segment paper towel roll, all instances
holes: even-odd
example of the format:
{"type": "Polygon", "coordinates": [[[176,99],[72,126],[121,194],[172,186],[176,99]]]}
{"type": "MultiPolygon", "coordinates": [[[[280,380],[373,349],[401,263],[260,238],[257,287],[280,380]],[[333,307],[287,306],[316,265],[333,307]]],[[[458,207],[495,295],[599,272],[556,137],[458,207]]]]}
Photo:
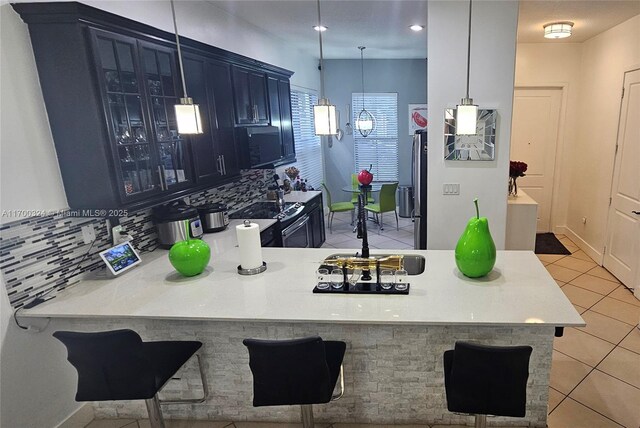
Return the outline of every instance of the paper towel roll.
{"type": "Polygon", "coordinates": [[[262,257],[261,246],[260,232],[258,224],[246,221],[245,224],[236,226],[237,239],[240,252],[240,264],[243,269],[254,269],[262,266],[263,261],[262,257]]]}

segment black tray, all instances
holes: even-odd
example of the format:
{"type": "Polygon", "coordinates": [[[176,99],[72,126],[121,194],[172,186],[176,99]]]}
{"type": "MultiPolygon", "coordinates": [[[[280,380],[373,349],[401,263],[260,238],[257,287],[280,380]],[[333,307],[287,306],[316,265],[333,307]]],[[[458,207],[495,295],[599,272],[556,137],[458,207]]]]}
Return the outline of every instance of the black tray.
{"type": "Polygon", "coordinates": [[[346,284],[343,288],[337,289],[330,287],[327,289],[318,289],[316,285],[313,290],[313,293],[322,294],[362,294],[385,295],[408,295],[410,290],[410,284],[407,284],[407,289],[402,291],[396,290],[394,286],[387,290],[383,289],[374,283],[358,283],[354,285],[346,284]]]}

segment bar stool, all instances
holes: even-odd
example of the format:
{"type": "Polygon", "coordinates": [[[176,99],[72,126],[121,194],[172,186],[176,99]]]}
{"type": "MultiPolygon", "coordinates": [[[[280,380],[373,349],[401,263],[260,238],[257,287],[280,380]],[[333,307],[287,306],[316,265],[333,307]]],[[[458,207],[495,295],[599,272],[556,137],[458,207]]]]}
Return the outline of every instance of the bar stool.
{"type": "Polygon", "coordinates": [[[461,342],[456,342],[454,350],[449,350],[444,353],[444,366],[445,386],[448,410],[454,412],[475,414],[475,428],[486,428],[486,415],[524,417],[526,409],[526,391],[529,363],[532,347],[528,346],[500,347],[461,342]]]}
{"type": "Polygon", "coordinates": [[[76,401],[145,400],[151,426],[155,428],[165,428],[160,404],[200,403],[205,401],[208,396],[208,388],[200,355],[202,343],[198,341],[171,341],[143,342],[138,334],[130,329],[90,333],[59,331],[52,334],[65,345],[68,351],[68,360],[78,371],[78,381],[76,401]],[[171,400],[160,400],[157,394],[171,378],[195,353],[197,357],[204,394],[202,398],[171,400]]]}
{"type": "Polygon", "coordinates": [[[312,405],[324,403],[338,399],[344,394],[344,384],[342,363],[346,349],[345,341],[323,341],[319,336],[293,340],[268,340],[246,339],[242,342],[248,349],[250,358],[249,365],[254,377],[253,386],[254,393],[253,406],[301,405],[301,420],[304,428],[314,428],[314,422],[312,405]],[[332,394],[339,379],[340,389],[339,394],[332,394]]]}

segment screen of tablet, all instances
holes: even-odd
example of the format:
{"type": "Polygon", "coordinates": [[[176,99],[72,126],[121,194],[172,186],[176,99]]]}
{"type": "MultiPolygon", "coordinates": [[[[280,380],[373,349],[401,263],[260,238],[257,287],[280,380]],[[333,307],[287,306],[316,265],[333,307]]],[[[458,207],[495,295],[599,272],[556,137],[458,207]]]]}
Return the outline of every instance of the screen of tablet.
{"type": "Polygon", "coordinates": [[[107,265],[107,266],[113,274],[117,275],[141,262],[141,259],[133,247],[130,242],[125,242],[101,252],[100,255],[107,265]]]}

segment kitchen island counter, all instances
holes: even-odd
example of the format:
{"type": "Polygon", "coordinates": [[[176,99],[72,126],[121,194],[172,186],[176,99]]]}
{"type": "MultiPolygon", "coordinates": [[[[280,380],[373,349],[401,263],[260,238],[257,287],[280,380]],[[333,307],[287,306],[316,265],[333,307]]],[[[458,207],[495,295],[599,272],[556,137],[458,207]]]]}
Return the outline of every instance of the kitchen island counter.
{"type": "MultiPolygon", "coordinates": [[[[239,250],[235,245],[235,221],[226,232],[204,236],[213,249],[210,265],[203,274],[190,278],[181,277],[170,265],[166,251],[158,250],[140,266],[117,278],[104,277],[85,280],[63,292],[53,299],[32,309],[22,311],[20,315],[27,317],[104,318],[132,318],[290,322],[454,325],[458,324],[516,326],[534,323],[556,326],[581,326],[585,323],[532,252],[499,251],[495,269],[486,278],[472,279],[464,277],[455,267],[453,251],[393,251],[394,254],[420,254],[426,256],[426,268],[424,273],[410,277],[411,288],[409,296],[313,294],[315,271],[326,257],[337,252],[355,254],[356,250],[263,248],[263,256],[268,268],[264,273],[252,276],[242,276],[237,273],[239,250]]],[[[382,254],[384,249],[370,254],[382,254]]]]}
{"type": "MultiPolygon", "coordinates": [[[[204,403],[188,406],[164,405],[165,418],[298,422],[300,415],[297,406],[252,407],[252,377],[243,338],[286,339],[317,335],[326,340],[342,340],[348,344],[344,364],[346,394],[338,401],[314,407],[317,422],[436,424],[470,424],[471,417],[448,412],[444,395],[443,355],[458,339],[499,346],[532,345],[527,391],[527,412],[524,419],[493,418],[494,425],[545,427],[554,335],[557,326],[581,326],[585,323],[532,252],[499,251],[495,269],[487,278],[472,280],[456,271],[453,251],[397,251],[401,254],[419,254],[426,257],[426,271],[410,278],[410,295],[351,295],[313,294],[315,271],[324,258],[335,253],[350,253],[356,250],[264,248],[262,253],[269,269],[256,276],[241,276],[236,273],[239,257],[233,225],[228,231],[204,236],[213,249],[209,269],[198,277],[183,278],[174,272],[163,249],[146,256],[143,264],[117,279],[97,278],[83,281],[37,307],[19,312],[22,324],[48,325],[45,335],[57,330],[100,331],[127,328],[137,331],[145,340],[201,340],[206,373],[213,395],[204,403]]],[[[96,417],[144,418],[146,414],[143,402],[94,402],[96,417]]],[[[198,369],[192,361],[172,380],[168,389],[172,394],[198,396],[198,369]]]]}

